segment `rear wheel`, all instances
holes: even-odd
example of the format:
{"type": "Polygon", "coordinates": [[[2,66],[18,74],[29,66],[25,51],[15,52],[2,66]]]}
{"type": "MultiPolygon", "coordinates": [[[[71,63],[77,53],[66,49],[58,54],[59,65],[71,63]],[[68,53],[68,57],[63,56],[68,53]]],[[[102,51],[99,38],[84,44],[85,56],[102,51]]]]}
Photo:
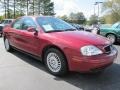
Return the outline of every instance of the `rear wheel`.
{"type": "Polygon", "coordinates": [[[46,51],[44,59],[45,61],[46,66],[49,72],[54,75],[59,76],[63,75],[67,73],[67,64],[66,60],[64,56],[59,50],[52,48],[50,48],[50,49],[46,51]]]}
{"type": "Polygon", "coordinates": [[[11,50],[12,52],[12,48],[10,44],[8,39],[6,38],[5,37],[4,44],[6,51],[10,52],[11,50]]]}
{"type": "Polygon", "coordinates": [[[0,37],[2,37],[2,33],[0,33],[0,37]]]}
{"type": "Polygon", "coordinates": [[[111,43],[115,43],[116,41],[116,36],[113,34],[108,34],[107,37],[111,42],[111,43]]]}

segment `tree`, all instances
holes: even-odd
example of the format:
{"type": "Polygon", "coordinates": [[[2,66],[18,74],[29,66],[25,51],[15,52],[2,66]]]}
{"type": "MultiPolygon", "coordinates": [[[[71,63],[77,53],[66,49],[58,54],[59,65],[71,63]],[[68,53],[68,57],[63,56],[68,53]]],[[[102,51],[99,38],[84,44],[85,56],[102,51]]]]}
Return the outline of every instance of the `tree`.
{"type": "Polygon", "coordinates": [[[83,13],[81,12],[77,12],[79,13],[71,13],[69,17],[71,23],[72,22],[79,24],[84,24],[86,21],[86,19],[83,13]]]}
{"type": "Polygon", "coordinates": [[[15,17],[15,10],[16,4],[15,0],[14,0],[13,5],[14,3],[14,19],[15,17]]]}
{"type": "Polygon", "coordinates": [[[66,15],[61,16],[57,17],[67,22],[69,22],[69,17],[66,15]]]}
{"type": "Polygon", "coordinates": [[[0,8],[1,8],[3,9],[4,7],[4,11],[5,13],[4,14],[5,18],[16,18],[18,16],[22,16],[26,14],[27,15],[41,15],[39,14],[48,15],[55,15],[54,10],[54,3],[50,1],[52,0],[0,0],[1,5],[0,8]]]}
{"type": "Polygon", "coordinates": [[[30,11],[29,13],[31,16],[32,12],[30,12],[34,10],[34,12],[35,15],[41,15],[39,14],[46,15],[55,15],[54,10],[54,3],[49,0],[34,0],[34,4],[33,1],[31,5],[30,3],[30,9],[29,7],[30,11]],[[34,9],[33,10],[33,8],[34,8],[34,9]]]}
{"type": "Polygon", "coordinates": [[[5,15],[5,19],[6,17],[6,4],[5,0],[4,0],[3,5],[4,5],[5,15]]]}
{"type": "MultiPolygon", "coordinates": [[[[22,11],[22,8],[23,6],[20,4],[23,3],[22,1],[26,2],[24,0],[0,0],[0,3],[2,4],[0,8],[4,8],[4,16],[5,16],[5,18],[16,18],[16,11],[18,15],[18,12],[22,12],[20,13],[22,16],[24,11],[22,11]],[[13,15],[11,16],[11,15],[13,15]],[[22,14],[21,13],[22,13],[22,14]]],[[[20,16],[20,15],[19,15],[20,16]]]]}
{"type": "Polygon", "coordinates": [[[4,17],[2,16],[0,16],[0,21],[4,19],[4,17]]]}
{"type": "Polygon", "coordinates": [[[43,0],[43,6],[42,4],[43,8],[42,6],[43,10],[43,15],[54,15],[55,14],[54,11],[54,3],[49,0],[43,0]]]}
{"type": "Polygon", "coordinates": [[[90,25],[99,23],[98,22],[98,16],[94,15],[90,15],[92,16],[90,17],[88,23],[90,25]]]}
{"type": "Polygon", "coordinates": [[[69,16],[65,15],[61,16],[58,16],[58,18],[62,18],[61,19],[70,23],[83,24],[87,23],[86,22],[86,19],[83,13],[81,12],[77,12],[79,13],[70,13],[70,15],[69,16]]]}
{"type": "Polygon", "coordinates": [[[8,0],[0,0],[1,5],[0,8],[4,8],[5,18],[8,18],[6,17],[10,14],[8,14],[9,12],[8,8],[9,10],[8,6],[10,5],[6,3],[10,1],[8,0]]]}
{"type": "MultiPolygon", "coordinates": [[[[120,21],[120,17],[119,19],[120,15],[120,0],[108,0],[104,2],[102,7],[102,11],[105,12],[105,17],[108,16],[109,16],[110,19],[111,17],[111,22],[109,23],[113,23],[119,21],[120,21]]],[[[107,20],[109,19],[105,19],[107,20]]],[[[107,22],[109,21],[105,21],[107,22]]]]}

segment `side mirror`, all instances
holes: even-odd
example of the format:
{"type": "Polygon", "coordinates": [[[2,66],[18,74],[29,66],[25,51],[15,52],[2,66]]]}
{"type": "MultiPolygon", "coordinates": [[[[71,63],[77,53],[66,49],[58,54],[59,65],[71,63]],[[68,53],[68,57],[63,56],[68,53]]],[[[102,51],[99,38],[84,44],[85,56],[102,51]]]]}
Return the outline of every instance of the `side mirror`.
{"type": "Polygon", "coordinates": [[[27,30],[29,32],[35,32],[34,35],[38,35],[38,32],[35,27],[28,27],[27,30]]]}
{"type": "Polygon", "coordinates": [[[29,32],[35,32],[36,30],[36,28],[32,27],[28,27],[27,30],[29,32]]]}

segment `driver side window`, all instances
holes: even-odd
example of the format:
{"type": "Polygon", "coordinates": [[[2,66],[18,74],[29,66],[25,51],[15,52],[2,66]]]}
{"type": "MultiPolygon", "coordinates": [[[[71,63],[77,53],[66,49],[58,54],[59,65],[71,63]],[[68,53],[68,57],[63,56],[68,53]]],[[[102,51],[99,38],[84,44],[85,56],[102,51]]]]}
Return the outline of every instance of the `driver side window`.
{"type": "Polygon", "coordinates": [[[35,27],[36,29],[36,25],[32,18],[24,18],[24,20],[22,24],[22,30],[26,30],[30,27],[35,27]]]}

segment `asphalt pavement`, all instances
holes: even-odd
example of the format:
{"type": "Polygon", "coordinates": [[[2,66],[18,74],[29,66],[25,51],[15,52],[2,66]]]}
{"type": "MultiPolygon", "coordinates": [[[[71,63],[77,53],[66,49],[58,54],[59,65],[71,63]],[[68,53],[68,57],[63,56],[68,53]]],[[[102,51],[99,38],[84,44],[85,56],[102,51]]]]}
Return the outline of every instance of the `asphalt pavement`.
{"type": "Polygon", "coordinates": [[[56,77],[48,73],[44,65],[39,61],[35,59],[20,52],[15,51],[11,53],[5,51],[4,47],[3,40],[4,39],[0,38],[0,90],[120,90],[120,44],[114,46],[118,49],[118,53],[119,51],[118,58],[117,58],[112,66],[108,67],[103,73],[99,74],[84,74],[72,72],[67,75],[68,76],[60,77],[56,77]]]}

